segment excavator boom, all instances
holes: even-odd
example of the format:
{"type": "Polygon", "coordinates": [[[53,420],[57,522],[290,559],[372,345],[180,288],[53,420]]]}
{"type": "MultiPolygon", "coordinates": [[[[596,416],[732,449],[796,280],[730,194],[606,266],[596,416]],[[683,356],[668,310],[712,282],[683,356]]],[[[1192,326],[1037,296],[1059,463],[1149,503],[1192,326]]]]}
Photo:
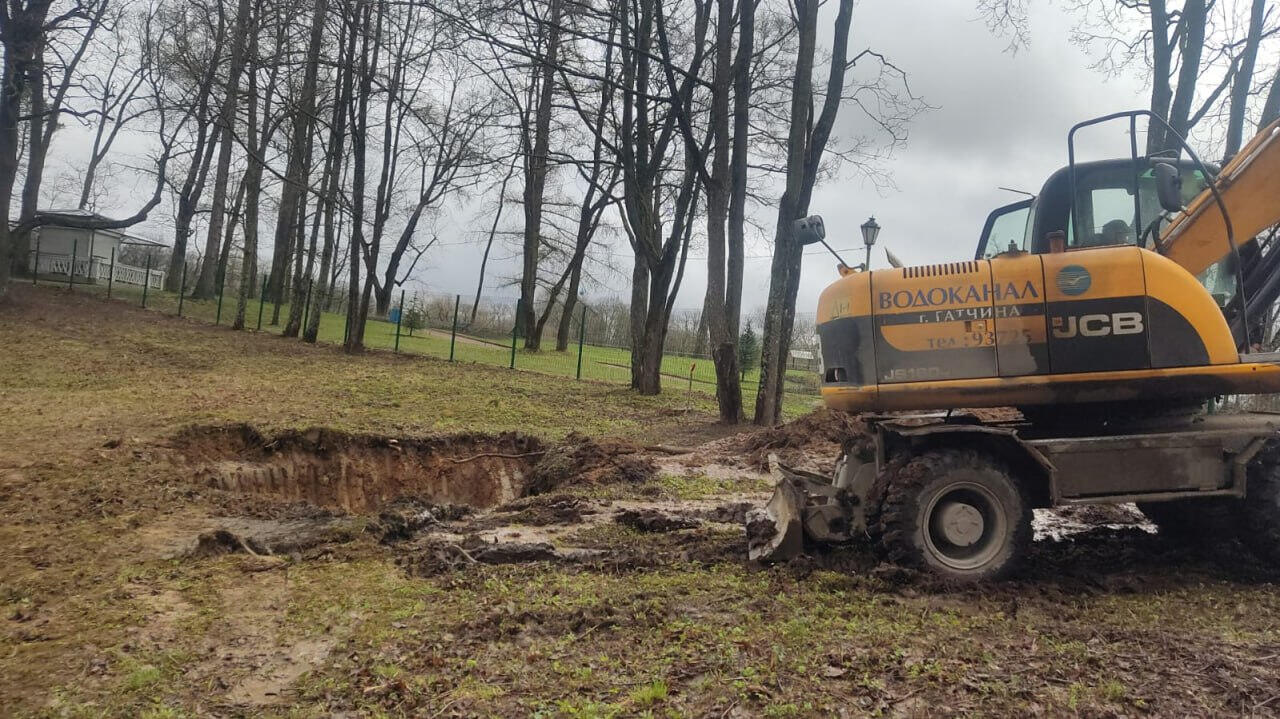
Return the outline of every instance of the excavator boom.
{"type": "MultiPolygon", "coordinates": [[[[1214,184],[1225,206],[1232,225],[1234,243],[1243,245],[1268,228],[1280,221],[1280,119],[1254,137],[1221,171],[1214,184]]],[[[1160,236],[1164,255],[1194,275],[1198,275],[1230,251],[1223,217],[1211,190],[1206,189],[1192,200],[1186,211],[1169,224],[1160,236]]]]}

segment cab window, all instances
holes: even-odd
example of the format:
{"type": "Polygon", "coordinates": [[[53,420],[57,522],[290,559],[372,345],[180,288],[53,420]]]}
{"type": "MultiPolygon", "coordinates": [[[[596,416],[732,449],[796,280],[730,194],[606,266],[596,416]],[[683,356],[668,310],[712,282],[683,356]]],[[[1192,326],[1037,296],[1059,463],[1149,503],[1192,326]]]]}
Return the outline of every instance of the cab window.
{"type": "MultiPolygon", "coordinates": [[[[1122,166],[1091,172],[1077,180],[1076,211],[1068,216],[1068,246],[1080,248],[1138,244],[1149,245],[1149,237],[1160,228],[1150,226],[1162,216],[1156,191],[1153,171],[1148,169],[1137,176],[1138,200],[1136,209],[1133,194],[1133,179],[1130,168],[1122,166]],[[1075,224],[1078,220],[1082,230],[1076,233],[1075,224]]],[[[1184,202],[1188,202],[1206,186],[1203,173],[1185,167],[1182,171],[1184,202]]]]}
{"type": "Polygon", "coordinates": [[[1012,247],[1028,251],[1029,221],[1033,199],[1028,199],[998,208],[989,215],[983,229],[975,259],[990,258],[1012,247]]]}

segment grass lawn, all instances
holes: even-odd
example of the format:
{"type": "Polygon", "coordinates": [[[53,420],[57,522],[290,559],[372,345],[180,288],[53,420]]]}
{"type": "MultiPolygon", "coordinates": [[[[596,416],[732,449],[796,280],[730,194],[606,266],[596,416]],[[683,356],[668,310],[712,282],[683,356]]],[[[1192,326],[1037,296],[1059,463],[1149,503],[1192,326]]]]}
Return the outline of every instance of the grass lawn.
{"type": "MultiPolygon", "coordinates": [[[[665,356],[662,368],[665,391],[714,393],[716,379],[711,359],[665,356]]],[[[625,384],[630,382],[630,350],[587,343],[582,347],[581,378],[625,384]]],[[[461,333],[452,347],[454,360],[509,368],[512,358],[510,338],[476,337],[461,333]]],[[[516,368],[554,375],[576,377],[579,371],[579,354],[576,342],[565,352],[545,349],[537,352],[524,350],[520,342],[515,353],[516,368]]],[[[448,327],[420,330],[412,333],[402,326],[399,341],[399,352],[450,358],[451,346],[448,327]]],[[[219,315],[218,302],[184,299],[181,308],[183,316],[230,325],[235,315],[235,298],[227,295],[219,315]]],[[[271,325],[275,305],[249,299],[246,308],[246,327],[257,329],[260,313],[262,317],[262,331],[279,334],[289,317],[290,304],[281,305],[279,324],[271,325]]],[[[811,406],[818,395],[816,372],[788,370],[788,392],[798,398],[791,402],[792,409],[811,406]]],[[[365,344],[370,349],[394,349],[396,345],[396,324],[372,318],[366,325],[365,344]]],[[[345,316],[326,312],[321,315],[318,338],[323,343],[341,344],[345,334],[345,316]]],[[[178,314],[179,304],[176,294],[150,289],[147,293],[147,308],[163,313],[178,314]]],[[[744,402],[751,408],[759,383],[759,368],[753,368],[743,375],[744,402]]],[[[112,297],[123,301],[141,304],[142,289],[128,285],[113,285],[112,297]]],[[[74,291],[105,296],[105,285],[77,284],[74,291]]],[[[66,287],[52,278],[47,284],[53,287],[66,287]]]]}
{"type": "MultiPolygon", "coordinates": [[[[172,455],[173,436],[188,425],[246,421],[266,432],[314,426],[407,437],[437,432],[522,431],[551,440],[575,432],[685,445],[722,435],[708,395],[641,397],[615,385],[378,352],[351,358],[334,349],[224,328],[49,288],[13,287],[0,312],[0,543],[0,705],[5,716],[91,717],[756,716],[1274,716],[1280,709],[1280,597],[1271,574],[1234,569],[1230,556],[1183,556],[1147,535],[1103,534],[1098,542],[1041,548],[1035,571],[1014,581],[959,592],[915,582],[850,550],[767,569],[744,562],[742,531],[722,525],[650,534],[613,524],[584,527],[570,539],[622,559],[597,563],[482,565],[425,577],[405,571],[405,549],[363,532],[288,558],[236,554],[178,558],[166,549],[228,513],[227,492],[210,488],[172,455]]],[[[664,469],[652,484],[614,486],[613,502],[638,501],[654,490],[693,498],[734,485],[733,475],[710,481],[696,466],[687,472],[664,469]]]]}

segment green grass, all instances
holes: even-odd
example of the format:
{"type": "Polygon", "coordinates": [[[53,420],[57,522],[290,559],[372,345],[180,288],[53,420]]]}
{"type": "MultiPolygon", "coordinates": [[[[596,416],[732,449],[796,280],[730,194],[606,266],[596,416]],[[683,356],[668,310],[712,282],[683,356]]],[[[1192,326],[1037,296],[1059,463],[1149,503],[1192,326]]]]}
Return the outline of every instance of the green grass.
{"type": "MultiPolygon", "coordinates": [[[[584,379],[626,384],[630,382],[630,351],[625,349],[587,344],[583,344],[580,364],[577,344],[563,352],[547,349],[529,351],[518,341],[513,362],[518,369],[565,377],[579,377],[584,379]]],[[[511,367],[512,354],[509,337],[499,339],[476,337],[461,333],[451,347],[450,328],[424,329],[412,333],[402,326],[397,351],[448,359],[452,353],[456,362],[511,367]]],[[[662,384],[666,392],[714,394],[716,380],[714,367],[709,359],[667,355],[662,362],[662,384]]],[[[182,316],[230,326],[234,318],[236,298],[229,295],[224,298],[220,316],[217,301],[182,300],[182,316]]],[[[786,377],[792,411],[812,406],[817,396],[817,373],[790,369],[786,377]]],[[[275,305],[252,299],[246,303],[245,327],[256,330],[261,309],[263,332],[280,334],[289,317],[290,304],[281,305],[279,325],[271,325],[275,305]]],[[[372,349],[397,349],[396,325],[380,319],[369,319],[365,329],[365,346],[372,349]]],[[[323,312],[319,323],[318,340],[323,343],[341,344],[345,335],[345,315],[323,312]]],[[[179,302],[176,294],[150,289],[146,297],[148,309],[168,314],[178,314],[179,302]]],[[[760,379],[760,369],[754,368],[743,374],[742,380],[744,399],[748,407],[753,406],[760,379]]],[[[115,285],[112,289],[113,298],[142,305],[142,289],[127,285],[115,285]]],[[[106,296],[106,288],[102,285],[76,285],[74,291],[106,296]]]]}

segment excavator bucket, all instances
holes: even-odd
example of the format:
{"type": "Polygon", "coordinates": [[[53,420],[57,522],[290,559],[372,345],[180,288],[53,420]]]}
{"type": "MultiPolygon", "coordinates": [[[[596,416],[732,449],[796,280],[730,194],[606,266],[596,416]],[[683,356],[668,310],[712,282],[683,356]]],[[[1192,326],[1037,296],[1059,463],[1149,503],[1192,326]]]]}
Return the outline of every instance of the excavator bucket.
{"type": "Polygon", "coordinates": [[[775,493],[764,507],[751,510],[746,517],[746,526],[749,559],[769,563],[787,560],[803,553],[803,523],[802,514],[805,498],[792,484],[781,479],[775,487],[775,493]]]}
{"type": "Polygon", "coordinates": [[[776,482],[774,494],[764,507],[751,510],[746,516],[746,530],[750,560],[769,563],[787,560],[803,553],[806,543],[830,544],[847,542],[865,531],[865,515],[862,506],[866,491],[874,474],[874,465],[851,462],[844,457],[838,462],[834,479],[782,465],[772,454],[769,458],[771,470],[776,482]]]}

